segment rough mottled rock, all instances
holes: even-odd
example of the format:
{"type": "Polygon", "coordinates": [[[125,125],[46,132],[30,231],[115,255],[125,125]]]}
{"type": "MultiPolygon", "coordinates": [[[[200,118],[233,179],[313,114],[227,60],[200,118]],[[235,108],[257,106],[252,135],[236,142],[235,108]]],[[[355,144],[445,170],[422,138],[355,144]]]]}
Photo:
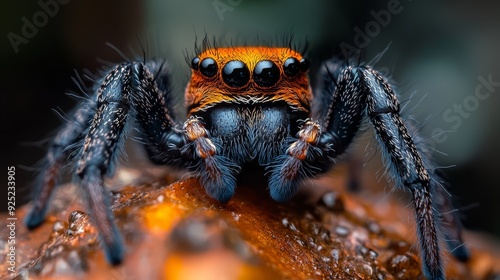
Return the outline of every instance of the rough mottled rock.
{"type": "MultiPolygon", "coordinates": [[[[314,182],[316,192],[304,193],[285,205],[271,201],[264,186],[247,184],[238,188],[236,196],[226,205],[207,197],[195,178],[174,182],[169,178],[138,186],[129,186],[112,193],[113,210],[120,229],[126,241],[127,258],[121,266],[111,267],[106,263],[98,242],[97,233],[78,198],[78,189],[73,186],[62,188],[52,204],[48,219],[39,229],[29,232],[18,223],[17,237],[17,272],[15,276],[6,273],[5,253],[0,255],[0,279],[33,279],[59,278],[68,279],[164,279],[418,279],[422,279],[411,209],[384,196],[373,195],[367,198],[330,187],[345,185],[342,175],[331,178],[327,177],[314,182]]],[[[462,264],[446,253],[446,272],[449,279],[492,279],[500,274],[500,256],[496,241],[486,241],[474,234],[468,233],[466,239],[472,251],[472,260],[467,264],[462,264]]],[[[27,206],[18,211],[19,222],[27,211],[27,206]]],[[[0,229],[1,236],[5,236],[6,230],[3,225],[0,229]]],[[[0,249],[5,251],[7,244],[3,241],[0,249]]],[[[7,218],[0,216],[2,223],[7,218]]]]}

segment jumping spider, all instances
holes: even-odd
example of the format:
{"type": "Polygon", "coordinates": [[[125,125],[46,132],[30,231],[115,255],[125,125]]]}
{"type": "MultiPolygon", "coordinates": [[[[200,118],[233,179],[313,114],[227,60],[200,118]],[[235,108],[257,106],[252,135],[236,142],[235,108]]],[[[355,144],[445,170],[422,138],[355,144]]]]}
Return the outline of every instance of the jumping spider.
{"type": "Polygon", "coordinates": [[[309,63],[299,52],[287,47],[212,47],[205,45],[190,62],[191,78],[184,92],[188,118],[181,126],[173,116],[168,66],[164,61],[129,61],[112,67],[96,85],[90,98],[78,106],[68,122],[61,129],[52,142],[40,173],[33,207],[26,220],[28,228],[35,228],[44,221],[49,201],[61,169],[69,162],[74,162],[80,185],[85,190],[89,213],[98,229],[107,260],[114,265],[123,261],[124,245],[110,209],[109,196],[103,185],[103,177],[113,174],[115,161],[127,135],[127,125],[136,124],[149,158],[154,164],[178,165],[195,172],[207,194],[220,202],[228,202],[236,191],[236,177],[245,163],[252,162],[265,168],[271,197],[278,202],[287,201],[296,193],[301,182],[305,179],[327,171],[334,165],[334,160],[343,153],[353,141],[364,118],[370,120],[385,156],[385,164],[398,186],[410,191],[412,195],[424,273],[428,279],[444,279],[439,243],[439,225],[442,220],[442,233],[454,255],[461,260],[466,260],[470,254],[462,243],[460,225],[440,184],[441,179],[417,147],[400,115],[400,106],[393,88],[381,74],[368,66],[354,65],[335,59],[324,62],[320,68],[318,87],[312,90],[308,78],[309,63]]]}

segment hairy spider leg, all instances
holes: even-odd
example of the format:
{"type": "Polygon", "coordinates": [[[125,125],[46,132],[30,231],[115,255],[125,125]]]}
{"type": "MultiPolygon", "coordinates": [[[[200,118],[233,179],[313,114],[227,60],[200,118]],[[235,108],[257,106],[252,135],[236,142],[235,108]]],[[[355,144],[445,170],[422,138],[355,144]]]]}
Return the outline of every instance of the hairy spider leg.
{"type": "Polygon", "coordinates": [[[362,121],[366,117],[370,119],[384,153],[385,164],[399,187],[403,187],[412,193],[423,264],[424,273],[428,279],[444,279],[436,225],[438,215],[435,211],[431,197],[432,188],[430,175],[399,113],[399,103],[393,90],[387,81],[378,72],[366,67],[354,67],[340,64],[339,60],[326,61],[321,70],[321,76],[322,80],[316,94],[317,101],[314,114],[324,124],[317,143],[305,141],[304,136],[307,130],[311,130],[311,125],[316,126],[319,122],[309,121],[310,125],[305,125],[298,134],[298,139],[293,142],[281,164],[273,167],[270,187],[279,188],[279,183],[289,188],[295,188],[299,180],[306,178],[305,170],[324,172],[333,164],[336,157],[340,155],[345,151],[356,135],[362,121]],[[316,146],[321,152],[310,153],[316,146]]]}
{"type": "Polygon", "coordinates": [[[425,168],[429,174],[430,178],[430,187],[433,200],[433,206],[435,210],[435,214],[438,220],[439,229],[443,239],[446,242],[448,249],[457,260],[464,262],[470,259],[470,253],[463,240],[462,233],[463,227],[460,221],[459,210],[453,207],[451,194],[447,191],[448,187],[447,182],[443,179],[443,175],[440,169],[436,167],[432,160],[431,154],[425,143],[417,133],[416,133],[418,129],[413,122],[407,122],[406,126],[422,159],[425,168]]]}
{"type": "MultiPolygon", "coordinates": [[[[345,61],[337,59],[330,59],[324,63],[322,68],[319,82],[320,86],[315,93],[320,95],[315,97],[314,115],[325,123],[327,127],[325,130],[333,133],[336,137],[328,137],[326,138],[338,140],[331,146],[336,147],[333,156],[330,151],[329,157],[333,158],[338,154],[342,153],[353,138],[354,134],[359,126],[360,114],[353,114],[353,111],[365,112],[360,108],[355,108],[359,104],[365,104],[365,100],[359,98],[357,94],[353,92],[339,96],[339,94],[335,92],[336,88],[345,88],[339,91],[343,92],[347,88],[344,80],[349,80],[349,77],[341,78],[341,71],[347,67],[345,61]],[[332,116],[331,112],[342,112],[335,115],[343,117],[339,117],[332,116]],[[335,77],[340,77],[337,83],[335,77]],[[351,104],[347,106],[344,104],[351,104]]],[[[406,126],[413,141],[421,158],[425,168],[429,174],[430,178],[430,188],[432,192],[434,209],[437,209],[434,214],[439,218],[441,231],[449,249],[456,258],[461,261],[467,261],[470,256],[469,252],[463,241],[462,234],[462,226],[459,219],[457,211],[453,208],[450,195],[446,191],[446,185],[439,172],[435,167],[426,148],[425,143],[420,138],[415,127],[411,123],[407,123],[406,126]]],[[[322,142],[331,142],[331,140],[324,141],[325,137],[322,137],[322,142]]]]}
{"type": "MultiPolygon", "coordinates": [[[[348,77],[340,78],[337,84],[337,78],[341,76],[342,70],[348,66],[345,60],[337,58],[331,58],[323,63],[318,73],[317,86],[314,91],[315,95],[313,102],[313,118],[318,119],[320,124],[324,126],[320,145],[325,150],[330,161],[324,164],[323,171],[329,170],[336,157],[344,152],[357,134],[364,116],[365,112],[366,95],[360,93],[360,89],[356,90],[348,89],[348,87],[356,87],[355,84],[360,82],[348,77]],[[343,94],[338,94],[347,90],[351,91],[351,95],[343,94]],[[350,80],[356,83],[347,83],[350,80]],[[338,112],[336,115],[331,112],[338,112]]],[[[362,167],[362,159],[353,154],[348,161],[348,181],[347,186],[348,190],[354,192],[360,190],[360,175],[362,167]]],[[[352,73],[345,72],[343,75],[351,75],[352,73]]]]}
{"type": "Polygon", "coordinates": [[[168,67],[164,61],[149,61],[145,64],[141,63],[133,63],[132,65],[134,78],[132,80],[132,85],[131,102],[135,112],[136,120],[140,124],[139,136],[145,147],[149,158],[154,163],[160,165],[169,164],[182,166],[185,162],[182,159],[180,148],[185,145],[185,139],[182,129],[179,128],[175,120],[175,115],[172,108],[172,102],[169,77],[170,75],[168,67]]]}
{"type": "MultiPolygon", "coordinates": [[[[396,95],[387,80],[374,70],[364,67],[341,67],[338,62],[334,62],[329,65],[325,64],[329,70],[325,71],[332,77],[342,69],[336,86],[342,87],[345,70],[350,69],[355,77],[360,77],[363,88],[363,93],[367,98],[366,113],[371,121],[376,132],[377,138],[383,147],[385,162],[390,174],[396,181],[396,185],[410,190],[412,194],[423,263],[423,269],[427,279],[445,279],[441,261],[437,228],[441,230],[449,248],[457,259],[465,262],[469,257],[469,252],[463,241],[461,234],[462,227],[457,214],[452,208],[451,199],[446,190],[439,173],[433,165],[423,144],[415,130],[410,134],[400,115],[400,110],[396,95]]],[[[338,130],[334,130],[334,135],[341,139],[345,139],[352,135],[352,131],[343,136],[338,130]]],[[[352,91],[343,94],[348,98],[353,95],[352,91]]],[[[326,116],[336,112],[339,108],[329,111],[326,116]]],[[[356,104],[365,104],[361,100],[356,100],[356,104]]],[[[343,124],[337,128],[353,126],[343,124]]],[[[341,145],[340,150],[346,149],[346,145],[341,145]]],[[[329,108],[335,108],[335,101],[329,108]]],[[[329,119],[330,125],[329,132],[333,127],[329,119]]],[[[341,115],[340,120],[348,118],[341,115]]],[[[335,100],[335,92],[332,99],[335,100]]],[[[328,100],[328,96],[323,98],[328,100]]],[[[364,107],[359,109],[364,111],[364,107]]]]}
{"type": "Polygon", "coordinates": [[[80,179],[80,184],[86,196],[88,211],[94,226],[98,229],[99,235],[108,261],[113,264],[119,264],[124,258],[124,248],[121,235],[113,219],[113,215],[110,206],[109,195],[104,186],[103,177],[112,175],[115,170],[115,163],[119,150],[123,147],[125,135],[125,126],[130,119],[131,107],[129,100],[132,89],[131,84],[132,77],[130,64],[120,64],[111,69],[97,88],[96,96],[95,113],[86,132],[84,142],[76,168],[76,173],[80,179]]]}
{"type": "Polygon", "coordinates": [[[74,157],[75,151],[83,139],[83,133],[87,126],[88,122],[94,114],[92,103],[93,101],[88,100],[81,104],[71,115],[70,119],[65,123],[51,142],[46,156],[39,170],[34,183],[34,188],[32,202],[32,207],[30,211],[27,215],[24,222],[29,229],[33,229],[42,224],[45,219],[46,213],[54,190],[57,186],[62,172],[66,166],[74,157]]]}
{"type": "Polygon", "coordinates": [[[75,113],[71,119],[58,134],[50,147],[46,163],[39,175],[41,184],[37,193],[38,198],[26,221],[28,227],[33,228],[39,225],[44,219],[50,196],[54,190],[55,180],[59,174],[58,167],[75,158],[71,153],[77,153],[79,158],[76,164],[76,172],[80,180],[80,184],[86,195],[86,201],[93,224],[98,230],[108,261],[114,265],[123,261],[124,249],[122,238],[114,222],[107,191],[104,187],[103,177],[113,175],[115,168],[115,162],[123,147],[128,125],[135,117],[140,124],[142,133],[148,141],[145,145],[152,160],[157,163],[180,157],[179,147],[184,144],[182,133],[174,130],[174,122],[170,113],[167,77],[161,63],[149,62],[148,64],[157,75],[155,78],[146,64],[138,62],[119,64],[109,70],[98,86],[92,100],[85,103],[75,113]],[[158,105],[166,106],[164,110],[156,110],[158,105]],[[154,146],[153,143],[165,143],[165,146],[154,146]],[[163,141],[156,142],[158,136],[163,141]]]}
{"type": "MultiPolygon", "coordinates": [[[[431,175],[431,188],[433,192],[434,201],[437,215],[440,220],[441,231],[444,239],[446,242],[448,249],[454,256],[457,260],[464,262],[468,261],[470,258],[470,252],[464,242],[462,235],[463,227],[459,218],[459,213],[456,208],[453,207],[451,200],[451,196],[447,193],[446,188],[447,185],[442,181],[438,171],[436,170],[431,175]]],[[[424,164],[426,163],[424,158],[424,164]]]]}
{"type": "Polygon", "coordinates": [[[205,128],[201,118],[193,116],[186,120],[181,130],[175,124],[168,92],[168,74],[165,66],[154,65],[150,63],[150,67],[142,67],[138,64],[134,64],[135,82],[140,83],[133,87],[139,89],[132,93],[132,102],[137,114],[137,118],[141,125],[141,133],[150,159],[157,164],[177,164],[196,172],[208,195],[221,202],[227,202],[234,194],[236,186],[236,180],[234,176],[238,171],[238,167],[226,157],[219,154],[220,148],[211,139],[209,133],[205,128]],[[159,69],[156,78],[147,68],[159,69]],[[155,79],[162,79],[161,83],[155,83],[155,79]],[[159,88],[158,84],[163,85],[163,89],[159,88]]]}
{"type": "Polygon", "coordinates": [[[422,256],[424,273],[428,279],[444,279],[444,274],[442,266],[436,223],[436,215],[431,196],[430,176],[414,143],[399,113],[400,109],[399,103],[393,90],[387,81],[377,72],[368,68],[362,67],[355,69],[361,77],[368,96],[367,112],[375,130],[384,152],[384,158],[390,174],[395,179],[397,187],[404,187],[412,193],[417,228],[422,256]]]}
{"type": "Polygon", "coordinates": [[[350,71],[341,67],[339,60],[332,60],[324,63],[320,72],[321,78],[313,100],[313,116],[317,121],[309,120],[304,123],[289,147],[286,154],[278,157],[271,166],[271,173],[269,181],[269,187],[273,198],[278,201],[286,201],[295,194],[302,180],[311,176],[316,173],[323,173],[330,169],[336,157],[344,152],[352,141],[358,130],[366,108],[366,94],[362,91],[363,87],[359,76],[355,75],[354,71],[350,71]],[[335,76],[339,77],[339,82],[337,83],[335,76]]]}

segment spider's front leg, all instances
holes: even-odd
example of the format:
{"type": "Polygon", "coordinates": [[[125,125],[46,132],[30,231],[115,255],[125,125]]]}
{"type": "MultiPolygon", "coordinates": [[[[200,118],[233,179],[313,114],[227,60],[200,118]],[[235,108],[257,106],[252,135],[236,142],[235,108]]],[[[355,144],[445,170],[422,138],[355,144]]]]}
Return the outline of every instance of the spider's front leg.
{"type": "Polygon", "coordinates": [[[444,279],[439,246],[438,230],[440,225],[446,237],[453,237],[448,241],[448,245],[458,259],[465,261],[468,257],[468,252],[461,239],[460,227],[452,227],[460,224],[457,218],[451,214],[450,204],[444,193],[443,187],[439,184],[439,177],[431,167],[430,162],[415,144],[414,139],[417,135],[411,136],[400,115],[399,103],[391,86],[379,73],[367,67],[353,67],[330,61],[325,64],[323,70],[323,86],[320,90],[321,98],[328,101],[328,110],[325,105],[319,108],[319,115],[325,118],[325,129],[330,135],[322,135],[318,144],[328,157],[333,158],[344,151],[352,140],[359,127],[360,121],[366,116],[371,120],[378,139],[383,149],[385,161],[390,175],[394,178],[397,185],[409,190],[412,194],[424,272],[428,279],[444,279]],[[439,217],[446,221],[447,225],[439,224],[439,217]],[[435,207],[439,209],[443,213],[436,213],[435,207]]]}
{"type": "Polygon", "coordinates": [[[320,84],[315,93],[315,108],[314,116],[319,122],[309,120],[304,124],[284,156],[279,157],[272,169],[270,180],[270,189],[272,197],[279,201],[288,199],[296,190],[300,181],[315,172],[324,172],[332,165],[336,157],[343,154],[355,137],[364,118],[370,118],[384,152],[386,165],[398,186],[407,189],[412,193],[424,271],[428,279],[444,279],[439,246],[438,229],[440,225],[449,247],[458,259],[467,261],[469,254],[461,239],[460,224],[457,218],[451,210],[451,206],[438,176],[428,160],[415,145],[414,141],[400,116],[399,103],[391,86],[378,72],[366,67],[351,67],[338,60],[329,60],[322,67],[320,84]],[[439,224],[440,217],[446,224],[439,224]],[[440,209],[437,214],[435,208],[440,209]]]}
{"type": "Polygon", "coordinates": [[[422,159],[399,114],[399,103],[391,87],[383,77],[372,69],[362,68],[357,71],[363,78],[363,83],[366,87],[368,97],[367,104],[367,113],[375,129],[378,138],[384,149],[386,163],[398,186],[404,187],[412,193],[412,198],[415,211],[417,230],[419,238],[424,272],[428,279],[445,279],[444,275],[440,253],[438,233],[437,218],[433,207],[431,183],[430,175],[424,164],[422,159]]]}
{"type": "Polygon", "coordinates": [[[114,265],[123,261],[124,249],[122,238],[114,221],[112,212],[110,208],[109,195],[104,187],[103,178],[112,175],[115,169],[115,162],[124,143],[127,127],[134,117],[137,120],[150,157],[157,163],[167,163],[178,159],[182,161],[180,149],[185,143],[183,133],[175,129],[175,123],[170,113],[168,75],[162,63],[148,62],[149,63],[129,62],[115,66],[109,70],[95,90],[95,92],[86,103],[82,104],[70,120],[58,133],[51,145],[44,165],[39,174],[34,201],[34,205],[26,220],[27,227],[33,228],[41,224],[45,217],[45,212],[56,185],[55,180],[61,173],[60,167],[76,159],[76,173],[80,179],[79,183],[84,191],[89,214],[94,225],[97,229],[108,261],[114,265]]]}
{"type": "Polygon", "coordinates": [[[269,184],[271,196],[278,201],[286,201],[296,193],[302,180],[311,176],[316,173],[326,172],[332,165],[336,157],[343,153],[352,141],[360,125],[366,105],[366,95],[362,90],[360,78],[353,75],[350,71],[345,71],[338,84],[333,75],[339,75],[342,69],[340,63],[335,63],[329,63],[328,67],[324,66],[319,87],[313,101],[314,108],[313,117],[318,121],[308,120],[301,126],[296,138],[287,149],[286,154],[277,158],[272,166],[269,184]]]}
{"type": "Polygon", "coordinates": [[[219,154],[221,148],[205,127],[202,117],[193,115],[188,118],[181,129],[177,128],[171,108],[170,101],[168,75],[162,67],[154,63],[150,63],[149,67],[144,68],[139,64],[134,64],[135,81],[137,90],[132,92],[131,101],[136,112],[141,129],[142,138],[151,161],[157,164],[179,165],[197,173],[201,183],[209,196],[221,202],[226,202],[233,196],[236,186],[236,180],[234,176],[238,171],[238,166],[229,159],[219,154]],[[156,70],[157,74],[153,75],[148,69],[156,70]]]}

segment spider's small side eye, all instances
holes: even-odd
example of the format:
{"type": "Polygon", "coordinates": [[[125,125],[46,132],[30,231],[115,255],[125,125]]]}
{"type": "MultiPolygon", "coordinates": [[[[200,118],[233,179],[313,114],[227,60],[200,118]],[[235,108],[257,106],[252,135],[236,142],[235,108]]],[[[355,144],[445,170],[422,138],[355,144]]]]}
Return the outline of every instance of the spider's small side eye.
{"type": "Polygon", "coordinates": [[[211,58],[204,58],[199,65],[200,69],[200,71],[204,76],[208,77],[212,77],[216,75],[217,73],[217,64],[215,60],[211,58]]]}
{"type": "Polygon", "coordinates": [[[222,77],[224,82],[229,86],[234,88],[238,88],[243,86],[247,84],[250,79],[250,73],[248,68],[244,62],[236,60],[232,60],[227,63],[224,67],[222,73],[222,77]]]}
{"type": "Polygon", "coordinates": [[[310,65],[309,60],[305,59],[307,58],[302,58],[300,61],[301,67],[303,72],[307,72],[310,68],[310,65]]]}
{"type": "Polygon", "coordinates": [[[253,78],[256,84],[262,87],[270,87],[274,85],[279,81],[280,77],[280,71],[277,65],[271,61],[267,60],[262,60],[257,63],[254,69],[254,73],[253,78]]]}
{"type": "Polygon", "coordinates": [[[299,74],[301,70],[302,67],[301,64],[296,58],[291,57],[287,59],[286,59],[283,65],[284,72],[286,76],[291,77],[293,77],[299,74]]]}
{"type": "Polygon", "coordinates": [[[194,70],[198,70],[199,68],[199,64],[200,60],[199,57],[194,57],[191,61],[191,68],[194,70]]]}

